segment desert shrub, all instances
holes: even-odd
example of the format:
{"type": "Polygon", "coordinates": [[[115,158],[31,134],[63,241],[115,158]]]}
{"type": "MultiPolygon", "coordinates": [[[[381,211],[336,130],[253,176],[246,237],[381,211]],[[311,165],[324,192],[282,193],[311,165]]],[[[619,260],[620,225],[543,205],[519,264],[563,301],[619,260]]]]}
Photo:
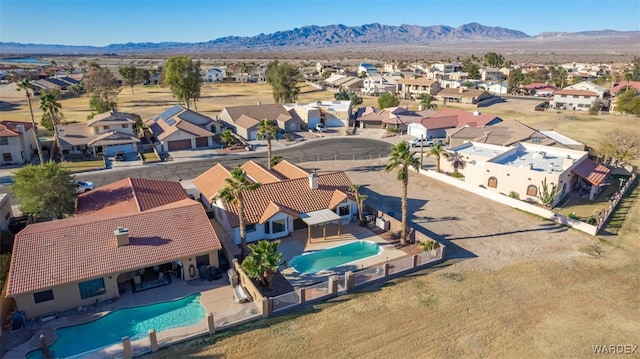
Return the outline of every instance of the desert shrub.
{"type": "Polygon", "coordinates": [[[508,196],[508,197],[516,199],[520,199],[519,193],[518,193],[515,191],[511,191],[508,196]]]}
{"type": "Polygon", "coordinates": [[[458,172],[454,172],[450,174],[451,177],[458,178],[464,178],[464,175],[462,173],[458,172]]]}

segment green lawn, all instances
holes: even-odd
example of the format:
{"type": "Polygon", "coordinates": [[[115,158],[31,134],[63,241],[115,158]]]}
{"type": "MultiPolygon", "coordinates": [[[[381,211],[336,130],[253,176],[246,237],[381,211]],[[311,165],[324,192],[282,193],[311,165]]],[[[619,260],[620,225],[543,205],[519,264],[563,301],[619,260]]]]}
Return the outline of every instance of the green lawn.
{"type": "Polygon", "coordinates": [[[94,159],[96,160],[76,159],[71,158],[61,164],[61,166],[68,169],[72,172],[81,172],[91,170],[100,169],[104,168],[104,162],[102,158],[94,159]]]}

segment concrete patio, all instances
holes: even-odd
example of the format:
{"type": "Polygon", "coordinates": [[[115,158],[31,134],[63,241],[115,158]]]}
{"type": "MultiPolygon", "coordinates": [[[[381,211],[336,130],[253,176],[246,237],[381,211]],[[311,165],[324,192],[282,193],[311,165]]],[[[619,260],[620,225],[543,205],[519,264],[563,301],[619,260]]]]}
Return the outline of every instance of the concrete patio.
{"type": "Polygon", "coordinates": [[[404,251],[396,249],[394,245],[372,232],[367,228],[363,227],[356,223],[351,223],[341,226],[338,237],[338,224],[328,224],[326,230],[326,239],[323,239],[323,226],[312,227],[310,241],[308,237],[308,229],[295,230],[291,236],[282,239],[278,250],[283,254],[284,266],[280,273],[296,288],[306,286],[327,280],[329,276],[357,270],[398,258],[408,255],[404,251]],[[312,274],[300,274],[287,265],[295,256],[345,244],[356,240],[368,240],[381,246],[383,250],[380,254],[340,266],[333,269],[312,274]]]}

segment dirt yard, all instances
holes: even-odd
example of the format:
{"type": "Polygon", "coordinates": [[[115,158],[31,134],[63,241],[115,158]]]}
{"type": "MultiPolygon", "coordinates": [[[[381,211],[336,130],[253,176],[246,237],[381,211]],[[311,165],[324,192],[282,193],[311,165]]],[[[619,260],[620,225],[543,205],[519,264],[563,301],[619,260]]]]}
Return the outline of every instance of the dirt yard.
{"type": "MultiPolygon", "coordinates": [[[[159,352],[153,358],[172,358],[178,356],[228,358],[398,358],[491,357],[514,358],[555,357],[579,358],[593,355],[593,345],[639,345],[637,334],[640,330],[640,243],[640,205],[634,204],[619,235],[593,237],[483,199],[416,174],[410,178],[409,204],[412,221],[423,231],[446,244],[449,260],[440,267],[303,309],[285,316],[271,318],[248,324],[240,328],[178,345],[159,352]]],[[[400,186],[393,173],[383,172],[384,162],[376,161],[371,163],[335,162],[320,163],[320,170],[346,170],[352,182],[364,185],[367,203],[400,214],[400,186]]]]}

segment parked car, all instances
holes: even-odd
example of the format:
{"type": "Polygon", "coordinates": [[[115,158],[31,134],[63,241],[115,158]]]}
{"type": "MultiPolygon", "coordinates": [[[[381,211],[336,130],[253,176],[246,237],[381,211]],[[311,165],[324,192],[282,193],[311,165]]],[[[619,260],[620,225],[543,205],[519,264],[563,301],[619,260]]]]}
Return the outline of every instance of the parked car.
{"type": "Polygon", "coordinates": [[[74,180],[75,186],[75,190],[77,194],[81,194],[95,189],[95,186],[93,182],[87,182],[78,180],[74,180]]]}
{"type": "Polygon", "coordinates": [[[441,142],[431,139],[426,139],[416,138],[408,142],[413,147],[420,147],[422,141],[422,146],[427,147],[431,147],[435,145],[437,143],[441,143],[441,142]]]}
{"type": "Polygon", "coordinates": [[[325,127],[324,124],[320,123],[318,123],[317,125],[316,123],[315,130],[317,132],[327,132],[325,127]]]}
{"type": "Polygon", "coordinates": [[[125,161],[126,159],[126,155],[124,151],[116,151],[114,154],[114,159],[117,161],[125,161]]]}

